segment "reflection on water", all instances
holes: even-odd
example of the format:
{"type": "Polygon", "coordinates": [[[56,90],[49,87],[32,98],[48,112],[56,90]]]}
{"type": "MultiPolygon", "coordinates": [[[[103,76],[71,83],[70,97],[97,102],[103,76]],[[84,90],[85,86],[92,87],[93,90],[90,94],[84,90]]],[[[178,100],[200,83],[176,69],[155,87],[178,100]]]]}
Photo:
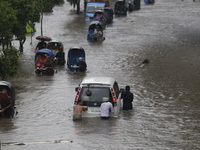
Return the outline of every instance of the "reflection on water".
{"type": "Polygon", "coordinates": [[[15,129],[14,122],[14,121],[7,118],[1,118],[0,121],[0,133],[5,133],[10,131],[14,129],[15,129]]]}
{"type": "MultiPolygon", "coordinates": [[[[199,80],[199,41],[200,37],[198,33],[200,21],[198,12],[200,3],[187,0],[182,1],[178,0],[161,0],[152,5],[144,5],[141,0],[141,10],[132,12],[122,17],[114,17],[114,24],[107,27],[104,33],[106,40],[101,43],[90,43],[86,41],[88,26],[83,20],[84,14],[75,14],[71,8],[67,3],[62,6],[56,7],[52,14],[44,15],[44,34],[63,42],[66,56],[69,48],[75,46],[82,46],[86,52],[86,60],[89,68],[85,74],[79,74],[67,73],[64,67],[56,67],[58,72],[51,76],[38,76],[34,74],[34,55],[33,50],[38,41],[34,40],[31,46],[29,36],[25,45],[25,50],[22,56],[21,66],[17,75],[8,79],[16,87],[16,105],[19,113],[17,117],[12,120],[0,120],[0,137],[2,142],[39,142],[59,140],[65,141],[70,140],[74,142],[68,143],[52,143],[44,144],[40,143],[31,145],[17,146],[3,146],[3,149],[10,150],[33,149],[42,150],[46,149],[51,150],[74,149],[90,150],[97,149],[166,149],[180,150],[181,149],[200,149],[199,134],[200,121],[199,120],[199,91],[200,87],[199,80]],[[118,82],[122,89],[128,84],[135,96],[133,104],[134,110],[130,111],[121,111],[120,116],[109,120],[102,120],[99,118],[85,118],[80,122],[72,122],[72,109],[74,102],[75,94],[75,89],[85,76],[113,76],[118,82]],[[150,64],[142,64],[142,60],[149,58],[150,64]]],[[[33,38],[40,34],[38,31],[33,38]]],[[[111,1],[112,7],[115,1],[111,1]]],[[[39,28],[40,24],[35,25],[39,28]]]]}

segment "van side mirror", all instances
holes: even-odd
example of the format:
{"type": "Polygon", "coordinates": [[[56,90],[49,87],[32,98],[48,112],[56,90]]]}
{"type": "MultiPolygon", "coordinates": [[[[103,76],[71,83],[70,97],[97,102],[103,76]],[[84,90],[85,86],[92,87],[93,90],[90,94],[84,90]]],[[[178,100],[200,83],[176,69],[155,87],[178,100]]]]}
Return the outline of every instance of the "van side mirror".
{"type": "Polygon", "coordinates": [[[76,93],[78,91],[78,87],[76,87],[75,89],[76,93]]]}

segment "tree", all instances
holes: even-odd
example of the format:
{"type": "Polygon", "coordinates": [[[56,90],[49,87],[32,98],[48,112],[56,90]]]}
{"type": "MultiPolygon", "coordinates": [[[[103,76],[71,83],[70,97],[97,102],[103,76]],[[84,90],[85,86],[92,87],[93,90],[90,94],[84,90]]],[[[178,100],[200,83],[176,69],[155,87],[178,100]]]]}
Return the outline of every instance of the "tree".
{"type": "MultiPolygon", "coordinates": [[[[21,49],[23,46],[23,42],[25,41],[25,37],[26,21],[27,20],[29,19],[31,15],[36,14],[35,10],[31,11],[30,9],[30,5],[27,9],[23,7],[20,2],[22,1],[20,0],[13,0],[11,4],[11,0],[7,0],[3,1],[3,0],[0,3],[0,20],[1,18],[0,27],[0,65],[0,77],[4,80],[6,76],[10,76],[14,75],[17,71],[19,63],[19,51],[15,48],[12,45],[13,35],[18,37],[19,41],[20,39],[20,43],[21,49]],[[28,14],[28,10],[32,12],[28,14]],[[15,6],[17,5],[15,4],[20,4],[20,5],[15,6]]],[[[36,15],[31,19],[35,20],[39,19],[38,15],[36,15]]]]}
{"type": "Polygon", "coordinates": [[[43,0],[44,9],[42,10],[46,12],[47,11],[48,12],[52,11],[52,8],[57,5],[59,5],[64,3],[64,0],[43,0]]]}
{"type": "Polygon", "coordinates": [[[5,49],[1,51],[0,56],[0,76],[2,80],[4,80],[6,76],[10,76],[14,75],[17,71],[19,64],[19,60],[20,54],[19,56],[19,51],[13,47],[8,48],[10,49],[5,49]]]}
{"type": "Polygon", "coordinates": [[[14,26],[17,21],[16,12],[11,6],[8,2],[0,2],[0,15],[1,13],[0,18],[1,22],[0,23],[0,45],[1,43],[3,50],[6,45],[7,49],[11,44],[12,38],[13,35],[12,30],[14,26]]]}
{"type": "Polygon", "coordinates": [[[43,6],[39,4],[43,2],[40,0],[12,0],[12,8],[15,10],[17,10],[17,15],[16,13],[17,19],[17,23],[15,23],[15,24],[12,31],[13,31],[13,35],[15,35],[20,44],[20,51],[23,52],[23,45],[26,40],[26,25],[28,21],[35,22],[39,22],[40,14],[42,12],[43,6]]]}
{"type": "Polygon", "coordinates": [[[13,74],[17,72],[17,70],[19,63],[19,55],[18,50],[13,47],[12,44],[13,37],[15,36],[18,41],[19,39],[20,47],[20,51],[23,52],[23,45],[26,40],[26,26],[27,22],[31,21],[32,22],[40,22],[40,16],[46,4],[51,3],[53,7],[54,6],[60,4],[65,1],[63,0],[1,0],[0,3],[0,20],[1,18],[0,27],[0,75],[3,79],[7,76],[13,75],[13,74]]]}

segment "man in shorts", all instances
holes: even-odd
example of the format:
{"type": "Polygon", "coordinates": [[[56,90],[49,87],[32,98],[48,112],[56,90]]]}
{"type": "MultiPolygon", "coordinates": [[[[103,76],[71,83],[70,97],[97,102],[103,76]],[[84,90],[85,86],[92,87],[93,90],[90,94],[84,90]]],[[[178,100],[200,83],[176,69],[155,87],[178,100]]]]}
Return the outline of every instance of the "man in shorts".
{"type": "Polygon", "coordinates": [[[82,101],[79,101],[78,104],[73,106],[73,121],[78,121],[82,120],[82,111],[86,111],[87,109],[87,108],[83,106],[82,107],[83,103],[82,101]]]}

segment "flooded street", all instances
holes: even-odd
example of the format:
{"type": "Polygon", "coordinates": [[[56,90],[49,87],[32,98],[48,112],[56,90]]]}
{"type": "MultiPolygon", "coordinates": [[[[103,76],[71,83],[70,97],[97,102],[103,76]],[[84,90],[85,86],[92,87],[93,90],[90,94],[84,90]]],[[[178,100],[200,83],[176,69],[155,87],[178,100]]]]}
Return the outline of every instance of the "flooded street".
{"type": "MultiPolygon", "coordinates": [[[[19,113],[13,120],[5,119],[0,119],[0,141],[4,143],[17,142],[26,144],[24,145],[2,145],[1,150],[75,150],[79,149],[84,150],[114,149],[119,150],[195,150],[200,149],[200,97],[200,25],[200,2],[191,0],[157,0],[154,5],[146,5],[141,0],[141,10],[130,12],[125,16],[114,16],[114,23],[108,26],[104,32],[106,39],[104,42],[91,43],[86,40],[89,22],[84,20],[83,5],[83,1],[81,1],[81,13],[77,15],[75,10],[66,2],[61,6],[54,8],[52,13],[45,13],[43,20],[43,35],[49,36],[53,39],[60,40],[64,45],[66,60],[69,47],[80,46],[84,48],[86,52],[86,60],[88,67],[86,74],[73,74],[67,73],[64,67],[56,67],[57,72],[52,76],[39,76],[34,73],[34,49],[38,42],[35,37],[41,34],[40,29],[40,23],[35,24],[37,31],[34,35],[31,44],[31,36],[27,34],[27,40],[24,46],[24,51],[21,57],[21,63],[18,74],[6,80],[16,88],[16,106],[19,113]],[[79,83],[86,76],[110,76],[115,78],[122,89],[128,84],[134,94],[133,111],[121,111],[120,116],[109,120],[102,120],[99,118],[85,118],[80,122],[73,122],[72,117],[73,113],[72,109],[74,102],[75,94],[75,89],[79,83]],[[151,63],[142,65],[142,61],[147,58],[151,63]]],[[[111,0],[111,7],[113,8],[115,1],[111,0]]]]}

